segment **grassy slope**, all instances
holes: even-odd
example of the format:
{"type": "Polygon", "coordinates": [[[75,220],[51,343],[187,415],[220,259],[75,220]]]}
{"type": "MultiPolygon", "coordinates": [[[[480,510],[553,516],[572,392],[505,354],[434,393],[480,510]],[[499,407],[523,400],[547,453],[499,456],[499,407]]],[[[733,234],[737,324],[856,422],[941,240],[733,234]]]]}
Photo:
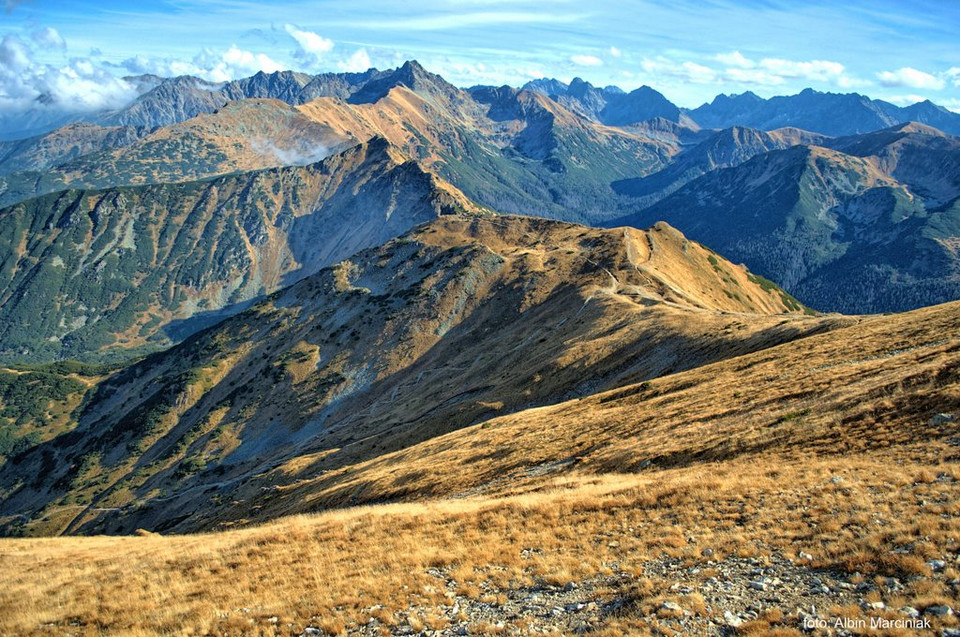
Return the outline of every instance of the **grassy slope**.
{"type": "MultiPolygon", "coordinates": [[[[925,561],[955,555],[960,536],[956,487],[960,472],[955,445],[958,423],[930,420],[938,412],[960,410],[958,386],[960,303],[895,316],[871,318],[844,329],[592,397],[497,419],[353,470],[384,495],[399,481],[433,496],[471,490],[466,498],[343,510],[282,520],[260,527],[206,535],[4,541],[0,565],[6,574],[0,593],[0,630],[13,633],[41,632],[41,626],[136,634],[173,631],[285,634],[313,625],[334,634],[367,624],[435,629],[450,627],[450,599],[437,571],[452,579],[452,595],[495,604],[569,581],[599,578],[592,629],[603,635],[673,631],[678,625],[660,605],[670,599],[692,609],[694,626],[714,615],[710,600],[671,588],[676,578],[652,572],[648,565],[665,561],[685,566],[698,586],[715,572],[713,566],[743,556],[763,565],[782,559],[805,571],[836,574],[878,586],[868,599],[885,601],[888,607],[957,604],[953,565],[934,577],[925,561]],[[900,577],[903,588],[887,589],[884,576],[900,577]]],[[[744,634],[797,634],[798,616],[789,609],[766,612],[740,629],[744,634]]],[[[864,616],[860,608],[839,605],[828,612],[849,617],[864,616]]],[[[955,617],[933,618],[933,627],[956,625],[955,617]]],[[[527,620],[518,616],[507,625],[522,630],[527,620]]],[[[895,610],[872,610],[870,614],[896,618],[895,610]]],[[[474,624],[478,632],[499,632],[499,627],[474,624]]]]}
{"type": "Polygon", "coordinates": [[[114,129],[79,125],[65,127],[38,140],[74,147],[74,151],[47,165],[30,166],[0,177],[0,205],[6,206],[47,193],[71,188],[98,189],[144,184],[181,183],[227,174],[286,165],[302,165],[316,162],[357,142],[353,138],[338,135],[301,114],[297,109],[278,100],[250,99],[230,103],[215,113],[201,115],[179,123],[157,129],[139,139],[125,140],[123,144],[112,144],[108,132],[114,129]],[[89,135],[88,128],[100,129],[106,137],[99,146],[95,143],[82,144],[83,135],[89,135]]]}
{"type": "Polygon", "coordinates": [[[105,376],[107,370],[99,367],[67,361],[56,364],[0,368],[0,462],[30,447],[53,438],[72,429],[76,424],[81,404],[89,389],[105,376]]]}
{"type": "Polygon", "coordinates": [[[81,417],[79,429],[20,458],[16,467],[0,467],[4,515],[30,515],[29,532],[125,532],[140,526],[153,529],[199,529],[226,518],[244,517],[265,498],[265,490],[323,472],[329,485],[343,480],[343,469],[492,417],[663,375],[838,327],[852,319],[802,315],[775,287],[752,280],[748,272],[721,259],[664,224],[645,232],[626,229],[601,230],[531,218],[445,216],[318,274],[180,345],[116,374],[100,386],[81,417]],[[295,459],[303,469],[262,480],[265,469],[295,459]],[[206,491],[217,484],[217,499],[206,491]]]}

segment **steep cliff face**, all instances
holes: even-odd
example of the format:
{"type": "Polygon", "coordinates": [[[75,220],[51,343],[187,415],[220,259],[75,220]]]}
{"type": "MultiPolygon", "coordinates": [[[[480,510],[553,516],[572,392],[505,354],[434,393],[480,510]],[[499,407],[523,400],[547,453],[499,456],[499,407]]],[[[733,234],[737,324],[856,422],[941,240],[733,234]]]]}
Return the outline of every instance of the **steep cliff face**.
{"type": "Polygon", "coordinates": [[[58,357],[111,356],[98,350],[114,347],[118,356],[136,347],[157,347],[183,337],[202,325],[204,321],[169,323],[198,314],[216,318],[218,311],[266,294],[368,246],[376,245],[442,213],[471,208],[467,199],[407,159],[380,138],[315,164],[258,171],[204,181],[90,191],[69,190],[26,201],[1,211],[0,245],[2,286],[0,342],[6,359],[43,360],[58,357]]]}

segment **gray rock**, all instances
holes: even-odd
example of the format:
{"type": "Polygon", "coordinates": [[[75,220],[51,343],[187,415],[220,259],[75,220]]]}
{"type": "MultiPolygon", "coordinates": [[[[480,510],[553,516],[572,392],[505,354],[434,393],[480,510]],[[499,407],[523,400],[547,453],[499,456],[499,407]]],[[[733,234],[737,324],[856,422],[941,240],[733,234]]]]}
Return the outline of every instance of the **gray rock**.
{"type": "Polygon", "coordinates": [[[920,616],[920,612],[916,608],[909,606],[904,606],[899,609],[900,613],[910,618],[916,618],[920,616]]]}
{"type": "Polygon", "coordinates": [[[743,624],[743,620],[739,617],[731,612],[729,609],[724,612],[723,618],[726,625],[732,628],[736,628],[743,624]]]}
{"type": "Polygon", "coordinates": [[[939,572],[944,570],[946,566],[946,562],[943,560],[931,560],[927,562],[927,563],[934,572],[939,572]]]}
{"type": "Polygon", "coordinates": [[[930,425],[937,426],[953,422],[957,419],[953,414],[949,413],[937,413],[930,421],[930,425]]]}
{"type": "Polygon", "coordinates": [[[748,584],[750,588],[759,591],[767,591],[768,587],[765,581],[756,580],[758,581],[752,581],[748,584]]]}
{"type": "Polygon", "coordinates": [[[866,610],[882,610],[886,608],[885,603],[881,601],[877,601],[875,602],[866,602],[862,604],[862,608],[866,610]]]}
{"type": "Polygon", "coordinates": [[[683,608],[674,602],[670,601],[664,601],[661,605],[661,609],[674,612],[683,612],[683,608]]]}
{"type": "Polygon", "coordinates": [[[954,614],[953,610],[950,606],[944,605],[936,605],[928,607],[924,610],[924,614],[928,614],[938,616],[950,616],[954,614]]]}

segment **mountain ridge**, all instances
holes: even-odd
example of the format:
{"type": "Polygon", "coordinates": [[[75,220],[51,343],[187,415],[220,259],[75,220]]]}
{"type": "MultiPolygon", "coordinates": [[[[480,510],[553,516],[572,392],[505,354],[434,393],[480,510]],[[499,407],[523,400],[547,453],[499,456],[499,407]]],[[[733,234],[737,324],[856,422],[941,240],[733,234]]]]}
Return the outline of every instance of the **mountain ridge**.
{"type": "MultiPolygon", "coordinates": [[[[466,198],[377,137],[313,165],[275,168],[179,184],[167,184],[56,192],[0,210],[4,222],[2,274],[3,351],[6,358],[34,361],[47,356],[87,357],[115,343],[127,347],[156,347],[172,338],[162,331],[173,319],[185,319],[202,310],[216,318],[221,309],[259,297],[365,247],[379,244],[420,222],[446,212],[477,210],[466,198]],[[47,306],[51,295],[60,300],[52,309],[47,306]]],[[[189,333],[189,324],[183,324],[175,341],[189,333]]]]}
{"type": "Polygon", "coordinates": [[[83,409],[78,428],[19,456],[0,469],[4,514],[50,505],[95,492],[89,513],[63,523],[72,531],[132,529],[143,525],[197,529],[201,520],[182,516],[199,505],[204,481],[241,488],[244,500],[260,489],[253,477],[279,462],[320,461],[332,478],[350,464],[470,425],[492,415],[550,403],[622,385],[626,379],[644,380],[844,325],[848,318],[809,316],[799,304],[775,286],[715,256],[663,223],[643,232],[625,228],[604,230],[526,217],[443,216],[383,245],[327,268],[164,353],[158,353],[104,381],[83,409]],[[36,463],[50,465],[51,452],[63,470],[45,471],[30,486],[14,479],[36,463]],[[100,468],[71,479],[79,458],[93,453],[100,468]],[[93,509],[123,509],[121,517],[102,516],[93,509]],[[146,500],[131,509],[130,488],[146,500]],[[104,491],[95,486],[107,474],[112,485],[104,491]],[[157,499],[158,488],[182,495],[157,499]]]}
{"type": "MultiPolygon", "coordinates": [[[[615,86],[598,88],[578,77],[569,83],[547,78],[529,81],[520,87],[550,96],[590,119],[613,125],[632,125],[658,116],[694,128],[724,128],[744,126],[766,130],[787,127],[803,128],[820,134],[841,135],[868,132],[908,121],[919,121],[953,134],[960,134],[960,115],[927,100],[902,107],[854,93],[846,94],[821,92],[808,88],[795,95],[761,98],[750,91],[737,95],[717,95],[713,101],[694,108],[680,108],[651,87],[642,86],[628,93],[615,86]]],[[[385,93],[384,88],[389,83],[417,83],[417,78],[440,77],[425,71],[416,60],[409,60],[396,69],[382,71],[374,68],[361,72],[307,74],[290,70],[267,73],[261,71],[249,77],[217,83],[190,76],[167,78],[144,76],[125,78],[141,92],[131,103],[117,110],[78,115],[64,115],[43,126],[44,115],[38,111],[24,113],[17,122],[22,133],[16,139],[44,133],[58,126],[83,121],[111,126],[128,125],[150,129],[171,124],[213,111],[231,101],[258,97],[280,99],[292,105],[299,105],[320,97],[331,97],[359,101],[374,101],[385,93]]],[[[471,91],[490,87],[475,86],[464,90],[471,91]]]]}

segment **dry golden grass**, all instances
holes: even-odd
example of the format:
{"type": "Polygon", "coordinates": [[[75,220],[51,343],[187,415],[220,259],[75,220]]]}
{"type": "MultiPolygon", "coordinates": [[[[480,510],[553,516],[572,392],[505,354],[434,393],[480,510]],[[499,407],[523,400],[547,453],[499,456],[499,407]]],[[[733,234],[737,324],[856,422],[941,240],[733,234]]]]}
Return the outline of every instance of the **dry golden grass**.
{"type": "MultiPolygon", "coordinates": [[[[297,461],[296,468],[282,466],[262,480],[279,486],[252,519],[264,519],[353,502],[372,502],[477,493],[508,494],[535,488],[547,476],[572,469],[593,474],[675,467],[691,467],[743,457],[804,459],[812,455],[845,456],[885,449],[895,450],[906,459],[955,458],[958,452],[947,442],[960,434],[960,421],[929,424],[935,413],[960,411],[960,302],[893,316],[867,318],[856,325],[647,382],[548,407],[531,409],[426,441],[409,448],[317,475],[316,466],[297,461]]],[[[940,471],[929,468],[900,476],[902,482],[935,480],[940,471]]]]}
{"type": "MultiPolygon", "coordinates": [[[[611,578],[600,598],[627,600],[619,612],[604,614],[595,634],[670,632],[671,619],[660,612],[663,601],[682,601],[694,614],[711,613],[705,600],[672,592],[669,581],[646,572],[646,563],[667,557],[692,565],[733,557],[794,559],[802,567],[847,574],[848,579],[881,583],[890,575],[905,583],[901,590],[868,596],[922,609],[935,604],[958,606],[957,588],[930,574],[929,559],[946,559],[954,575],[960,540],[958,421],[932,416],[959,410],[960,302],[898,316],[867,318],[854,326],[637,385],[504,417],[353,466],[332,476],[311,477],[308,464],[276,470],[300,481],[277,490],[248,515],[267,517],[348,501],[362,487],[363,498],[408,498],[416,501],[289,517],[257,527],[197,535],[4,540],[0,545],[0,634],[59,632],[137,634],[288,634],[312,625],[331,633],[351,632],[373,618],[383,626],[411,624],[443,628],[446,591],[428,569],[443,568],[465,598],[496,601],[506,590],[610,576],[618,570],[629,575],[625,583],[611,578]],[[808,565],[799,552],[814,556],[808,565]]],[[[795,620],[772,611],[741,627],[743,634],[794,634],[795,620]]],[[[863,616],[859,607],[841,605],[836,614],[863,616]]],[[[934,618],[934,628],[956,624],[956,617],[934,618]]],[[[522,617],[505,628],[525,629],[522,617]]]]}
{"type": "MultiPolygon", "coordinates": [[[[468,597],[485,582],[504,589],[608,575],[611,561],[641,569],[646,560],[671,554],[691,563],[704,562],[703,549],[712,548],[715,560],[730,555],[766,556],[804,551],[814,555],[812,567],[904,576],[912,569],[888,558],[891,547],[911,547],[908,558],[955,552],[960,535],[956,516],[942,517],[939,510],[956,505],[956,485],[950,481],[912,482],[903,476],[927,470],[960,474],[956,460],[914,460],[884,451],[857,457],[747,459],[631,475],[571,476],[550,481],[537,493],[504,497],[387,505],[292,517],[257,528],[201,535],[4,540],[0,548],[0,632],[7,634],[43,633],[46,627],[96,633],[153,634],[289,633],[313,624],[332,634],[352,630],[374,617],[384,624],[443,625],[440,605],[448,602],[428,568],[446,568],[468,597]],[[830,520],[840,523],[835,531],[823,531],[830,520]],[[524,549],[536,549],[535,558],[523,557],[524,549]]],[[[633,600],[623,612],[606,616],[601,627],[614,632],[640,630],[642,616],[656,613],[662,600],[675,599],[699,615],[708,613],[702,597],[670,597],[667,581],[641,577],[609,595],[633,600]]],[[[941,586],[921,586],[922,580],[902,593],[899,600],[921,608],[936,603],[958,604],[956,593],[941,586]]],[[[784,619],[773,610],[744,628],[744,634],[764,634],[784,619]]]]}

